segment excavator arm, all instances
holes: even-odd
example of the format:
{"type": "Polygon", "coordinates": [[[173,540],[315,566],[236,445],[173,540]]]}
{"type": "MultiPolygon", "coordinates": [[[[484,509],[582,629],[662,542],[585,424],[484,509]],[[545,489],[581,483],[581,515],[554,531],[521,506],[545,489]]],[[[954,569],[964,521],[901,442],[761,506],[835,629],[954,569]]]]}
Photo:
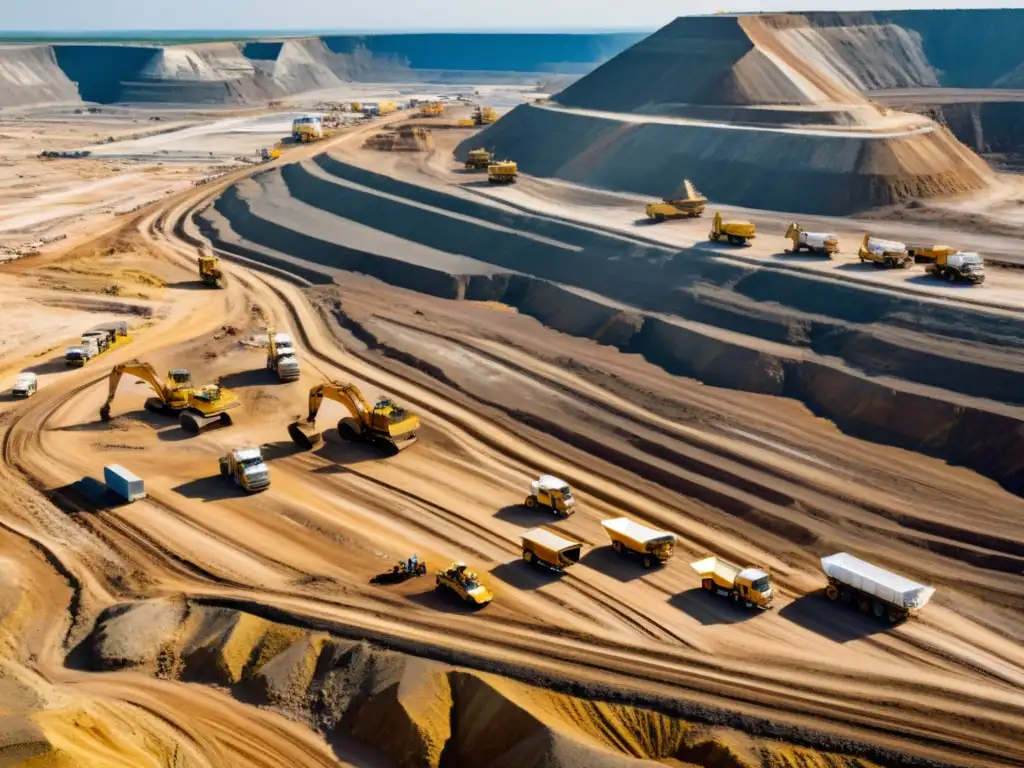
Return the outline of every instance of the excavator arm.
{"type": "Polygon", "coordinates": [[[372,409],[363,397],[359,389],[353,384],[342,384],[335,382],[330,382],[314,386],[310,391],[309,396],[307,423],[311,426],[315,425],[317,415],[324,399],[332,400],[341,404],[349,411],[352,417],[363,427],[369,426],[372,409]]]}
{"type": "Polygon", "coordinates": [[[107,421],[110,417],[110,408],[116,394],[117,388],[123,375],[128,374],[136,377],[150,384],[158,399],[166,406],[170,399],[170,388],[156,372],[152,365],[136,360],[116,365],[112,368],[109,378],[108,396],[100,411],[101,420],[107,421]]]}
{"type": "Polygon", "coordinates": [[[342,436],[350,440],[368,440],[389,446],[389,450],[398,451],[414,443],[419,425],[418,415],[410,414],[390,401],[383,401],[374,408],[367,402],[356,385],[350,383],[326,382],[315,386],[309,391],[308,412],[305,420],[299,420],[289,425],[289,434],[296,444],[306,449],[313,449],[322,443],[322,434],[316,430],[316,420],[324,398],[342,404],[352,417],[340,420],[338,427],[342,436]]]}

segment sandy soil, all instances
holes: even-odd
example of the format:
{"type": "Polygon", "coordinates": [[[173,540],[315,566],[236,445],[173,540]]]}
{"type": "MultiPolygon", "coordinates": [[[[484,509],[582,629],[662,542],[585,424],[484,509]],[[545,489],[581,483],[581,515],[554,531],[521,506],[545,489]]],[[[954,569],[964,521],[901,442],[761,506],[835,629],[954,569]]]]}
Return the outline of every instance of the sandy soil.
{"type": "MultiPolygon", "coordinates": [[[[576,326],[568,293],[555,297],[568,311],[543,323],[504,300],[455,301],[333,268],[334,279],[281,278],[281,262],[230,255],[226,290],[203,289],[195,280],[193,259],[202,221],[193,218],[237,178],[174,194],[91,240],[7,265],[0,274],[0,300],[21,308],[12,344],[0,350],[5,380],[23,366],[46,366],[38,396],[0,402],[6,501],[0,503],[0,685],[5,738],[0,757],[40,765],[278,766],[283,765],[703,766],[1014,765],[1024,761],[1024,595],[1021,499],[970,469],[849,435],[791,398],[720,388],[677,376],[576,326]],[[296,451],[285,425],[306,408],[306,388],[326,378],[352,380],[369,396],[386,393],[420,413],[424,424],[419,443],[391,458],[341,440],[331,426],[342,410],[329,402],[319,416],[328,442],[314,453],[296,451]],[[148,388],[127,380],[119,387],[112,423],[99,421],[108,365],[135,357],[236,389],[244,405],[233,425],[193,437],[143,407],[148,388]],[[856,552],[938,588],[937,596],[917,620],[889,629],[824,601],[817,556],[843,550],[856,552]],[[712,553],[770,569],[780,594],[775,611],[750,613],[704,594],[688,562],[712,553]],[[464,559],[480,572],[497,599],[473,614],[433,590],[430,577],[396,586],[372,585],[370,578],[414,550],[434,568],[464,559]],[[653,572],[613,555],[599,521],[625,514],[678,535],[675,559],[653,572]],[[60,350],[74,327],[135,314],[132,342],[80,371],[60,368],[60,350]],[[532,569],[520,560],[520,532],[542,523],[584,542],[583,560],[561,576],[532,569]],[[261,353],[238,342],[262,327],[254,308],[297,338],[303,372],[300,382],[277,384],[266,374],[261,353]],[[271,464],[272,487],[256,497],[241,496],[217,475],[217,455],[243,444],[262,444],[271,464]],[[578,488],[581,510],[565,521],[520,507],[531,478],[547,470],[578,488]],[[121,463],[145,479],[148,499],[120,506],[96,502],[90,491],[108,463],[121,463]]],[[[370,126],[288,154],[293,169],[240,183],[236,199],[309,232],[343,221],[344,243],[407,264],[436,257],[412,230],[398,235],[286,195],[313,177],[346,200],[366,186],[334,175],[312,157],[322,149],[347,162],[373,157],[378,169],[450,193],[445,157],[396,159],[359,150],[370,126]]],[[[541,255],[588,253],[559,235],[522,230],[497,205],[480,243],[520,238],[541,255]]],[[[964,342],[963,359],[992,367],[978,387],[1013,381],[1013,357],[980,318],[970,327],[993,338],[964,342]]],[[[483,264],[479,279],[491,279],[494,268],[468,238],[465,251],[436,249],[440,256],[483,264]]],[[[541,206],[555,193],[528,181],[518,190],[541,206]]],[[[435,199],[414,205],[423,215],[456,217],[435,199]]],[[[397,188],[373,193],[375,205],[409,199],[397,188]]],[[[751,334],[705,323],[738,345],[751,334]]],[[[745,359],[718,354],[724,368],[747,371],[745,359]]],[[[884,387],[911,392],[902,369],[884,387]]],[[[923,344],[921,312],[905,322],[923,344]]],[[[891,348],[908,348],[908,338],[892,327],[891,348]]],[[[315,253],[292,253],[299,275],[315,253]]],[[[760,339],[759,355],[788,344],[760,339]]],[[[857,401],[865,392],[851,386],[839,395],[857,401]]],[[[573,188],[562,199],[590,204],[573,188]]],[[[595,227],[579,237],[608,237],[595,227]]]]}

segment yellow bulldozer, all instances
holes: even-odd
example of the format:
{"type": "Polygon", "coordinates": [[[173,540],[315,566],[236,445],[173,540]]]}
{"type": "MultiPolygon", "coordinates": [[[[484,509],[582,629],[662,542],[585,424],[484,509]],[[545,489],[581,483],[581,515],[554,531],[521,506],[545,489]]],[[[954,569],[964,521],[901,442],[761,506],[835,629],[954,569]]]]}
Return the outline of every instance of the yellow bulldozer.
{"type": "Polygon", "coordinates": [[[308,394],[308,416],[289,425],[289,433],[294,443],[307,450],[318,447],[323,441],[322,434],[316,430],[316,419],[324,398],[340,403],[349,411],[350,416],[339,420],[337,427],[340,435],[346,440],[374,442],[389,452],[404,450],[415,442],[420,423],[419,417],[386,398],[381,398],[372,407],[365,399],[357,386],[350,383],[326,382],[312,387],[308,394]]]}
{"type": "Polygon", "coordinates": [[[511,184],[516,183],[518,176],[518,167],[516,162],[507,161],[494,162],[488,166],[488,182],[494,184],[511,184]]]}
{"type": "Polygon", "coordinates": [[[479,106],[474,110],[473,117],[474,124],[480,126],[492,124],[498,120],[498,115],[494,109],[490,107],[483,107],[479,106]]]}
{"type": "Polygon", "coordinates": [[[430,102],[423,105],[420,110],[420,115],[423,117],[439,117],[443,115],[444,111],[444,106],[439,102],[430,102]]]}
{"type": "Polygon", "coordinates": [[[465,170],[488,170],[489,166],[493,163],[493,154],[484,148],[480,148],[469,151],[465,164],[465,170]]]}
{"type": "Polygon", "coordinates": [[[195,433],[214,423],[231,424],[229,412],[242,406],[235,392],[215,384],[196,387],[193,383],[190,372],[185,369],[173,369],[168,372],[168,382],[164,381],[149,363],[134,360],[113,367],[109,376],[109,395],[100,410],[101,420],[108,421],[111,417],[111,406],[121,379],[126,374],[136,377],[149,384],[155,392],[155,396],[147,400],[145,406],[148,410],[168,414],[177,414],[181,427],[187,431],[195,433]]]}
{"type": "Polygon", "coordinates": [[[646,214],[649,218],[658,223],[677,218],[696,218],[701,216],[706,209],[707,198],[696,189],[690,180],[685,179],[681,188],[672,196],[665,199],[661,202],[648,204],[646,208],[646,214]]]}
{"type": "Polygon", "coordinates": [[[198,265],[200,280],[205,285],[222,288],[226,285],[226,275],[219,267],[219,260],[217,257],[200,250],[197,261],[198,265]]]}
{"type": "Polygon", "coordinates": [[[709,234],[710,241],[719,242],[724,238],[730,245],[746,245],[756,237],[756,228],[753,223],[739,220],[723,221],[720,212],[716,212],[713,217],[712,228],[709,234]]]}

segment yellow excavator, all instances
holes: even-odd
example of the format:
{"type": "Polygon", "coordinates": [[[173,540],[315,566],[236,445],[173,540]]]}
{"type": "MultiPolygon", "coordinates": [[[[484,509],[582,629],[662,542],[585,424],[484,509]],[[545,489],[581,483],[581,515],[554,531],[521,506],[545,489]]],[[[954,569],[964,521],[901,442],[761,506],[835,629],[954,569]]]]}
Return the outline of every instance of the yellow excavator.
{"type": "Polygon", "coordinates": [[[716,211],[713,218],[712,228],[709,234],[709,240],[717,242],[725,238],[730,245],[747,245],[749,240],[756,238],[756,228],[753,223],[737,220],[724,222],[720,213],[716,211]]]}
{"type": "Polygon", "coordinates": [[[410,446],[415,442],[420,423],[419,417],[386,398],[381,398],[372,407],[366,400],[356,385],[350,383],[326,382],[309,389],[308,416],[289,425],[289,433],[293,441],[302,448],[309,449],[318,447],[323,441],[322,434],[316,430],[316,418],[324,398],[343,404],[351,415],[340,420],[337,425],[340,435],[346,440],[375,442],[389,451],[397,452],[410,446]]]}
{"type": "Polygon", "coordinates": [[[195,433],[214,423],[231,424],[228,412],[240,407],[241,403],[234,392],[216,385],[193,386],[190,372],[185,369],[173,369],[168,372],[168,382],[164,381],[149,363],[135,360],[113,366],[109,378],[109,391],[107,399],[100,410],[101,420],[108,421],[111,417],[111,406],[121,379],[125,374],[137,377],[151,386],[157,396],[147,400],[145,408],[162,413],[178,414],[180,426],[187,431],[195,433]]]}
{"type": "Polygon", "coordinates": [[[200,249],[198,259],[197,258],[200,278],[203,284],[219,288],[223,288],[226,283],[226,277],[223,271],[219,267],[219,259],[211,254],[206,253],[200,249]]]}

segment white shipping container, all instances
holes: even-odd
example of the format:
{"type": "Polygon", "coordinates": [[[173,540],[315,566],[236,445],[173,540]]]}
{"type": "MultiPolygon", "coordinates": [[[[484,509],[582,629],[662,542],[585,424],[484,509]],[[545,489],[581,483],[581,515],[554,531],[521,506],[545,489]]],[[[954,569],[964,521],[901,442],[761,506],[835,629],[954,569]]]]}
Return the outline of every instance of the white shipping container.
{"type": "Polygon", "coordinates": [[[109,489],[129,502],[146,497],[143,481],[121,465],[106,465],[104,469],[104,480],[109,489]]]}

